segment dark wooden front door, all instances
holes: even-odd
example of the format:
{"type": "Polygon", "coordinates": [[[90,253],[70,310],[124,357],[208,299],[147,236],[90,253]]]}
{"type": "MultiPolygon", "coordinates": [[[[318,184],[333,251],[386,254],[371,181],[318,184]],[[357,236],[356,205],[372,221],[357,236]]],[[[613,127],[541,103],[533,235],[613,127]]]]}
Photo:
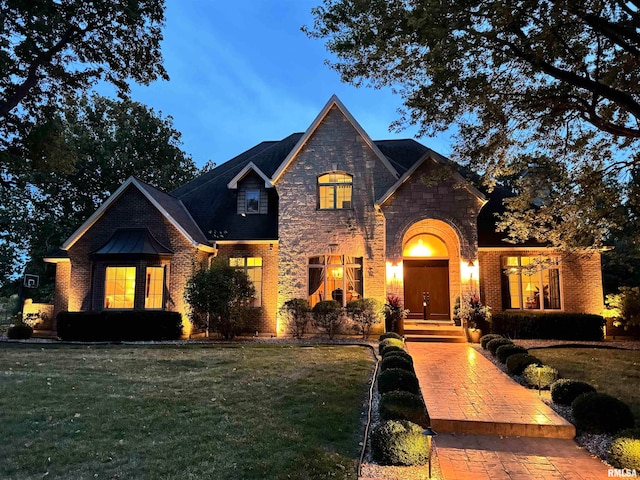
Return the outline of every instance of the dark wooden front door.
{"type": "Polygon", "coordinates": [[[409,309],[408,319],[443,320],[450,320],[449,279],[449,269],[448,260],[404,260],[404,280],[405,308],[409,309]],[[426,319],[424,314],[423,297],[428,292],[429,303],[426,309],[426,319]]]}

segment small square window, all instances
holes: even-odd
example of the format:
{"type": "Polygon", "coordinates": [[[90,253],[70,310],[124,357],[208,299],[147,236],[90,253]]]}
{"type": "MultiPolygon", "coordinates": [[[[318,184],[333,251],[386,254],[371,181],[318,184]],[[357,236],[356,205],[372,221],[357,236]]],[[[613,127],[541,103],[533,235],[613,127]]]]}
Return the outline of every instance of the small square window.
{"type": "Polygon", "coordinates": [[[245,213],[259,213],[260,195],[260,190],[246,190],[245,207],[245,213]]]}

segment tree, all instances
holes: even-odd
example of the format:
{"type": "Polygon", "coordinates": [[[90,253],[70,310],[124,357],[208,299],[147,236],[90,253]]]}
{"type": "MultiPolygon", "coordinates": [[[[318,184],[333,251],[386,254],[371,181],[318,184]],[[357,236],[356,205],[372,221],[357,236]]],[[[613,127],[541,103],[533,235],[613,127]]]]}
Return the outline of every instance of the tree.
{"type": "Polygon", "coordinates": [[[100,80],[116,86],[123,98],[129,91],[129,81],[148,84],[158,78],[169,79],[161,61],[160,44],[164,22],[164,0],[132,0],[125,2],[114,2],[110,0],[91,0],[79,2],[72,0],[44,1],[0,0],[0,122],[0,167],[4,177],[5,170],[12,171],[14,165],[27,162],[44,171],[71,166],[69,159],[59,148],[59,131],[55,118],[58,104],[75,92],[87,90],[100,80]]]}
{"type": "Polygon", "coordinates": [[[221,259],[216,259],[208,269],[202,269],[198,271],[187,281],[184,294],[185,300],[190,306],[189,319],[196,328],[219,332],[226,340],[234,337],[244,329],[251,317],[251,313],[257,311],[249,305],[251,300],[255,295],[255,289],[248,276],[244,271],[231,267],[221,259]]]}
{"type": "Polygon", "coordinates": [[[456,156],[485,173],[485,182],[491,187],[498,181],[507,182],[517,195],[508,205],[501,226],[515,242],[532,237],[566,248],[600,247],[609,233],[638,223],[635,175],[640,163],[640,2],[619,0],[516,0],[432,1],[404,0],[325,0],[323,5],[314,9],[315,24],[306,30],[310,36],[327,39],[327,48],[338,57],[332,65],[344,80],[358,86],[391,87],[403,96],[406,110],[394,125],[418,124],[421,134],[433,134],[458,125],[456,156]]]}
{"type": "Polygon", "coordinates": [[[31,272],[43,275],[40,291],[51,291],[53,270],[42,263],[42,257],[62,244],[66,238],[92,214],[128,177],[133,175],[154,186],[169,191],[190,180],[197,174],[197,169],[192,159],[181,150],[180,133],[173,126],[171,117],[163,117],[140,103],[125,100],[118,101],[95,95],[68,99],[54,119],[60,131],[59,138],[75,161],[70,171],[56,170],[46,173],[31,169],[27,164],[21,167],[12,182],[0,184],[0,284],[23,269],[27,261],[31,272]]]}

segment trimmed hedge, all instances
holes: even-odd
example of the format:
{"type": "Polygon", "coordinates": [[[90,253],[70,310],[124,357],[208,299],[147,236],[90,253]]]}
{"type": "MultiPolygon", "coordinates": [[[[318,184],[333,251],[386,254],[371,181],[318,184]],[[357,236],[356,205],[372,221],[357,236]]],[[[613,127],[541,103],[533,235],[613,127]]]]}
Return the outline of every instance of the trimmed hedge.
{"type": "Polygon", "coordinates": [[[423,465],[428,462],[428,439],[423,433],[423,428],[413,423],[402,420],[397,421],[393,420],[389,420],[381,423],[373,430],[371,436],[371,443],[373,459],[380,465],[398,465],[402,466],[423,465]]]}
{"type": "Polygon", "coordinates": [[[578,396],[571,405],[572,409],[572,414],[576,427],[584,431],[594,433],[615,433],[624,429],[628,429],[634,427],[634,417],[628,405],[616,398],[607,394],[595,392],[591,392],[578,396]]]}
{"type": "Polygon", "coordinates": [[[504,338],[498,338],[496,339],[490,340],[487,344],[487,349],[495,358],[497,348],[504,345],[513,345],[513,343],[510,339],[504,338]]]}
{"type": "Polygon", "coordinates": [[[26,324],[17,324],[9,327],[7,331],[7,337],[10,339],[30,339],[33,333],[33,328],[26,324]]]}
{"type": "Polygon", "coordinates": [[[512,338],[529,339],[546,339],[592,341],[603,340],[603,328],[605,321],[601,315],[573,313],[538,313],[524,312],[520,313],[506,312],[499,312],[492,316],[491,333],[507,335],[512,338]]]}
{"type": "Polygon", "coordinates": [[[409,360],[407,358],[395,355],[389,354],[383,358],[380,364],[380,370],[384,371],[391,368],[398,368],[406,370],[410,372],[414,373],[413,363],[409,360]]]}
{"type": "Polygon", "coordinates": [[[106,310],[99,312],[60,312],[57,317],[57,333],[62,340],[71,341],[141,341],[174,340],[179,339],[182,334],[182,316],[179,312],[156,311],[113,311],[106,310]]]}
{"type": "Polygon", "coordinates": [[[413,365],[413,360],[411,356],[407,351],[402,349],[403,350],[393,350],[385,352],[385,354],[383,358],[396,357],[400,357],[407,360],[408,361],[413,365]]]}
{"type": "Polygon", "coordinates": [[[481,337],[480,340],[481,347],[486,350],[487,348],[487,343],[492,340],[500,338],[504,338],[502,335],[498,334],[486,334],[481,337]]]}
{"type": "Polygon", "coordinates": [[[511,355],[524,353],[528,353],[528,350],[526,348],[516,345],[511,344],[511,345],[508,344],[499,346],[496,350],[496,356],[500,362],[500,363],[505,364],[507,360],[511,355]]]}
{"type": "Polygon", "coordinates": [[[383,348],[379,348],[380,355],[384,358],[385,357],[392,353],[397,352],[406,352],[403,347],[399,347],[394,345],[390,345],[383,348]]]}
{"type": "Polygon", "coordinates": [[[543,363],[538,358],[532,355],[525,353],[517,353],[512,355],[507,358],[506,365],[507,370],[510,375],[522,375],[526,367],[533,364],[538,364],[543,363]]]}
{"type": "Polygon", "coordinates": [[[380,373],[378,377],[378,390],[381,395],[388,392],[397,390],[406,391],[415,394],[419,394],[420,392],[419,382],[415,374],[406,370],[398,368],[390,368],[380,373]]]}
{"type": "Polygon", "coordinates": [[[384,356],[387,348],[396,347],[404,351],[404,343],[401,339],[391,338],[387,338],[380,341],[378,349],[380,354],[384,356]]]}
{"type": "Polygon", "coordinates": [[[379,336],[379,341],[386,340],[384,339],[391,338],[401,340],[402,340],[402,336],[394,332],[387,332],[385,333],[384,333],[379,336]]]}
{"type": "Polygon", "coordinates": [[[558,379],[558,371],[554,368],[547,365],[543,365],[539,368],[538,365],[531,364],[525,368],[522,375],[522,379],[529,388],[549,389],[552,384],[558,379]]]}
{"type": "Polygon", "coordinates": [[[381,420],[406,420],[414,423],[424,428],[430,425],[430,420],[423,398],[419,395],[404,391],[390,391],[381,396],[379,404],[379,412],[381,420]]]}
{"type": "Polygon", "coordinates": [[[574,400],[579,396],[586,393],[595,392],[595,388],[589,384],[581,381],[566,379],[560,379],[551,385],[551,398],[554,403],[564,405],[571,405],[574,400]]]}
{"type": "Polygon", "coordinates": [[[640,471],[640,428],[623,430],[615,436],[611,444],[609,450],[609,462],[616,468],[640,471]]]}

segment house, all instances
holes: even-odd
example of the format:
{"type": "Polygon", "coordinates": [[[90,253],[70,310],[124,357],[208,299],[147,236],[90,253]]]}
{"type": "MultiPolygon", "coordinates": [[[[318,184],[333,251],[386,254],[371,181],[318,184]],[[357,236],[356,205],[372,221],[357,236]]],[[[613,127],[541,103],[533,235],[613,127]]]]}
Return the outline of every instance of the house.
{"type": "Polygon", "coordinates": [[[130,177],[47,261],[57,263],[55,301],[55,312],[110,309],[164,309],[186,313],[183,292],[186,280],[215,256],[248,273],[256,288],[255,306],[261,307],[259,330],[261,334],[285,334],[278,310],[289,298],[307,298],[312,305],[328,298],[344,303],[362,297],[384,300],[388,294],[398,295],[409,312],[409,319],[450,322],[456,297],[476,291],[493,310],[527,310],[599,313],[602,308],[602,285],[599,253],[574,262],[564,261],[559,253],[535,243],[517,246],[505,243],[495,231],[494,211],[501,199],[489,199],[461,176],[449,160],[412,139],[373,141],[335,95],[304,133],[295,133],[281,140],[263,142],[168,194],[130,177]]]}

